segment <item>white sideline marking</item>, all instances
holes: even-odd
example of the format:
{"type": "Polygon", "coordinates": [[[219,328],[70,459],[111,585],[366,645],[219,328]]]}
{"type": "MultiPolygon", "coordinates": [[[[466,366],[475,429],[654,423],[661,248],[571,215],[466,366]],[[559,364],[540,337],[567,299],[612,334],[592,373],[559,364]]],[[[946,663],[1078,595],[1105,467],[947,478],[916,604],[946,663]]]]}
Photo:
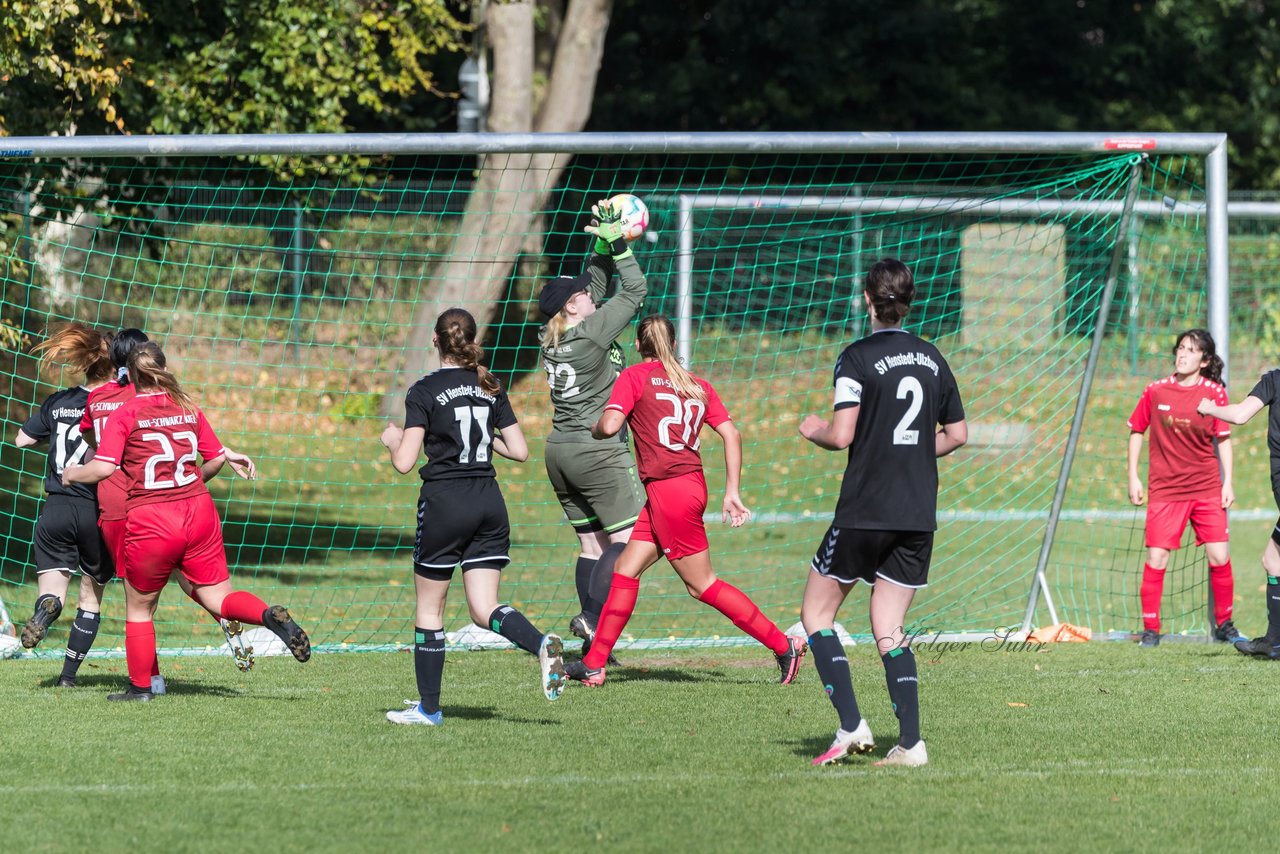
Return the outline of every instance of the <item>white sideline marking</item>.
{"type": "MultiPolygon", "coordinates": [[[[950,769],[931,765],[915,774],[925,774],[931,779],[1051,778],[1092,776],[1153,777],[1169,776],[1219,778],[1222,772],[1221,767],[1177,768],[1121,766],[1081,761],[1064,763],[1042,763],[1037,769],[1018,766],[996,767],[981,765],[950,769]]],[[[529,776],[513,779],[476,778],[449,780],[450,785],[480,788],[521,789],[531,784],[571,787],[586,785],[621,786],[649,783],[714,783],[741,774],[739,770],[726,768],[724,773],[658,773],[611,775],[572,774],[540,777],[529,776]]],[[[33,785],[0,785],[0,796],[32,794],[117,794],[171,792],[173,787],[167,783],[89,784],[70,785],[60,783],[33,785]]],[[[899,772],[872,767],[873,757],[864,760],[867,766],[849,765],[821,768],[808,768],[808,760],[797,758],[797,768],[758,774],[760,780],[806,780],[832,777],[885,777],[899,772]]],[[[249,791],[350,791],[349,783],[320,784],[316,783],[259,783],[247,778],[233,782],[208,784],[184,783],[183,790],[233,794],[249,791]]],[[[1255,777],[1276,777],[1276,768],[1255,766],[1231,768],[1233,774],[1255,777]]]]}
{"type": "MultiPolygon", "coordinates": [[[[981,522],[1048,521],[1049,510],[942,510],[937,511],[938,522],[981,522]]],[[[1131,521],[1136,523],[1145,511],[1140,507],[1132,510],[1063,510],[1060,515],[1061,521],[1131,521]]],[[[830,523],[831,510],[825,509],[821,511],[785,512],[765,512],[754,514],[752,518],[754,522],[788,524],[805,522],[830,523]]],[[[1255,508],[1251,509],[1234,509],[1228,512],[1230,519],[1244,521],[1274,521],[1280,513],[1273,509],[1255,508]]],[[[703,517],[706,523],[720,522],[720,514],[708,513],[703,517]]]]}

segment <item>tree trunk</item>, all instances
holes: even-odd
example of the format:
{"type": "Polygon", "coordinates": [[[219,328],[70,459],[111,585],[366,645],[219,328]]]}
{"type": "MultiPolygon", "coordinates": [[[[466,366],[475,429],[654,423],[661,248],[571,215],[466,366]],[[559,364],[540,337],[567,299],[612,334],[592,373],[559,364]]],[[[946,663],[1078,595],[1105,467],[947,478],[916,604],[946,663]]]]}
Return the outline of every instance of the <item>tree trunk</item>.
{"type": "MultiPolygon", "coordinates": [[[[503,297],[515,260],[569,161],[568,154],[505,154],[485,156],[447,258],[434,269],[420,303],[406,347],[406,358],[397,383],[388,392],[383,411],[398,418],[403,413],[403,393],[422,373],[438,366],[437,355],[430,343],[436,316],[448,307],[463,307],[474,315],[482,338],[498,301],[503,297]]],[[[565,16],[546,94],[535,122],[533,111],[534,3],[529,0],[489,3],[485,22],[493,55],[493,86],[488,128],[495,132],[580,132],[587,122],[613,0],[572,0],[565,16]]]]}

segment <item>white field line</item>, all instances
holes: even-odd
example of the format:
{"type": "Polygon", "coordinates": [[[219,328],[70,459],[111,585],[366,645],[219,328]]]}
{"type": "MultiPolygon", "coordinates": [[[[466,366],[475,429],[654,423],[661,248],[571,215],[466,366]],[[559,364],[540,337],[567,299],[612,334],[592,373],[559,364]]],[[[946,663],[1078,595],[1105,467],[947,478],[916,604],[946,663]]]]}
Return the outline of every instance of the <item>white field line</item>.
{"type": "MultiPolygon", "coordinates": [[[[937,512],[938,522],[968,522],[991,523],[1018,521],[1048,521],[1049,510],[1022,510],[1004,509],[982,510],[943,510],[937,512]]],[[[1111,521],[1137,522],[1145,511],[1141,508],[1113,510],[1094,509],[1086,510],[1063,510],[1059,520],[1088,522],[1111,521]]],[[[820,512],[808,511],[793,513],[769,512],[752,515],[752,522],[772,524],[788,524],[805,522],[830,523],[831,511],[826,509],[820,512]]],[[[1244,521],[1274,521],[1280,514],[1275,509],[1254,508],[1229,510],[1229,518],[1244,521]]],[[[705,523],[720,522],[719,514],[709,513],[704,516],[705,523]]]]}
{"type": "MultiPolygon", "coordinates": [[[[988,785],[992,779],[1022,778],[1027,779],[1101,776],[1131,778],[1189,777],[1220,778],[1222,769],[1217,766],[1172,768],[1136,763],[1076,762],[1040,763],[1037,767],[976,765],[968,768],[940,768],[935,765],[910,773],[933,779],[977,779],[988,785]]],[[[450,778],[449,786],[520,791],[530,785],[577,787],[585,785],[627,787],[641,784],[702,783],[721,783],[729,776],[742,777],[739,769],[727,769],[722,773],[713,773],[573,774],[511,778],[450,778]]],[[[164,783],[113,783],[99,784],[68,784],[64,783],[0,785],[0,796],[91,794],[151,795],[171,793],[171,785],[164,783]]],[[[239,794],[256,791],[271,792],[350,791],[349,780],[330,783],[303,783],[259,782],[247,777],[233,782],[183,783],[183,790],[213,794],[239,794]]],[[[799,767],[793,770],[775,771],[758,775],[760,781],[796,781],[834,777],[851,778],[873,778],[902,772],[873,767],[874,756],[850,764],[821,768],[799,767]]],[[[1249,766],[1231,768],[1233,774],[1254,778],[1275,779],[1280,770],[1274,767],[1249,766]]],[[[430,728],[414,729],[401,730],[411,738],[423,735],[430,737],[430,728]]]]}

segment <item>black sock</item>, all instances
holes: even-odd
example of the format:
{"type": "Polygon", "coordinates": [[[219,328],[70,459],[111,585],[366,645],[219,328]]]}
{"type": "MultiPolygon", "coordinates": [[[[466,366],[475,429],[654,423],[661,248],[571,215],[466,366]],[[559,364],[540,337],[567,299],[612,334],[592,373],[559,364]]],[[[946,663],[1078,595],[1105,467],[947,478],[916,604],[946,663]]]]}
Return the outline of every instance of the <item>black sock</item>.
{"type": "Polygon", "coordinates": [[[899,744],[905,748],[910,748],[920,741],[919,706],[918,695],[918,677],[914,655],[910,647],[899,647],[882,656],[890,698],[900,726],[900,735],[899,744]]]}
{"type": "Polygon", "coordinates": [[[442,629],[431,629],[415,628],[414,664],[416,680],[423,712],[429,714],[433,714],[441,710],[439,705],[445,654],[445,635],[442,629]]]}
{"type": "Polygon", "coordinates": [[[539,650],[543,634],[534,627],[522,613],[509,605],[500,605],[489,615],[489,628],[512,642],[522,649],[536,655],[539,650]]]}
{"type": "Polygon", "coordinates": [[[49,621],[50,625],[58,619],[62,612],[63,608],[61,600],[55,594],[43,594],[38,596],[35,602],[33,613],[37,614],[41,612],[42,608],[42,603],[46,600],[52,600],[54,605],[53,615],[49,621]]]}
{"type": "Polygon", "coordinates": [[[625,547],[625,543],[613,543],[606,548],[594,566],[590,581],[588,602],[584,607],[584,611],[592,621],[594,626],[598,624],[609,590],[616,562],[625,547]]]}
{"type": "Polygon", "coordinates": [[[834,630],[827,629],[816,632],[808,638],[812,658],[825,690],[839,716],[841,729],[851,732],[857,728],[861,719],[854,692],[846,653],[834,630]]]}
{"type": "Polygon", "coordinates": [[[96,638],[100,622],[99,614],[78,609],[74,620],[70,628],[61,678],[74,679],[81,663],[91,648],[96,638]]]}
{"type": "Polygon", "coordinates": [[[579,555],[575,568],[575,585],[582,612],[587,612],[591,601],[590,592],[590,584],[592,573],[598,560],[579,555]]]}
{"type": "Polygon", "coordinates": [[[1265,595],[1267,603],[1268,625],[1266,636],[1273,644],[1280,643],[1280,577],[1268,575],[1265,595]]]}

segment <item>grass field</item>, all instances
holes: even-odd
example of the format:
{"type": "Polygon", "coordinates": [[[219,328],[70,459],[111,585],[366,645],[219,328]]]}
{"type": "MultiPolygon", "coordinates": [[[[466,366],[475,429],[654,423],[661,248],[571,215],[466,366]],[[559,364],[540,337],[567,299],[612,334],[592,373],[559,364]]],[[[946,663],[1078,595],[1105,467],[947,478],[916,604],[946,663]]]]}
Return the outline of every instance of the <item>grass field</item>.
{"type": "Polygon", "coordinates": [[[778,687],[770,656],[755,650],[630,654],[601,690],[573,686],[554,704],[540,697],[534,661],[515,651],[449,654],[441,728],[392,727],[382,714],[414,693],[411,660],[406,654],[319,655],[301,667],[288,658],[262,660],[251,674],[240,675],[222,658],[165,658],[172,693],[149,704],[109,704],[103,696],[123,684],[123,660],[88,661],[78,690],[54,689],[55,662],[17,661],[0,664],[0,714],[5,721],[0,841],[11,851],[250,849],[280,851],[418,850],[438,851],[891,850],[928,851],[1257,849],[1274,810],[1264,794],[1280,783],[1280,745],[1265,733],[1266,699],[1280,687],[1280,665],[1244,658],[1221,646],[1167,643],[1156,650],[1097,643],[1060,645],[1035,651],[965,647],[918,649],[929,767],[881,770],[870,766],[897,738],[879,662],[870,645],[849,650],[855,688],[879,744],[873,755],[838,767],[811,768],[808,761],[827,746],[837,722],[808,659],[795,686],[778,687]]]}

